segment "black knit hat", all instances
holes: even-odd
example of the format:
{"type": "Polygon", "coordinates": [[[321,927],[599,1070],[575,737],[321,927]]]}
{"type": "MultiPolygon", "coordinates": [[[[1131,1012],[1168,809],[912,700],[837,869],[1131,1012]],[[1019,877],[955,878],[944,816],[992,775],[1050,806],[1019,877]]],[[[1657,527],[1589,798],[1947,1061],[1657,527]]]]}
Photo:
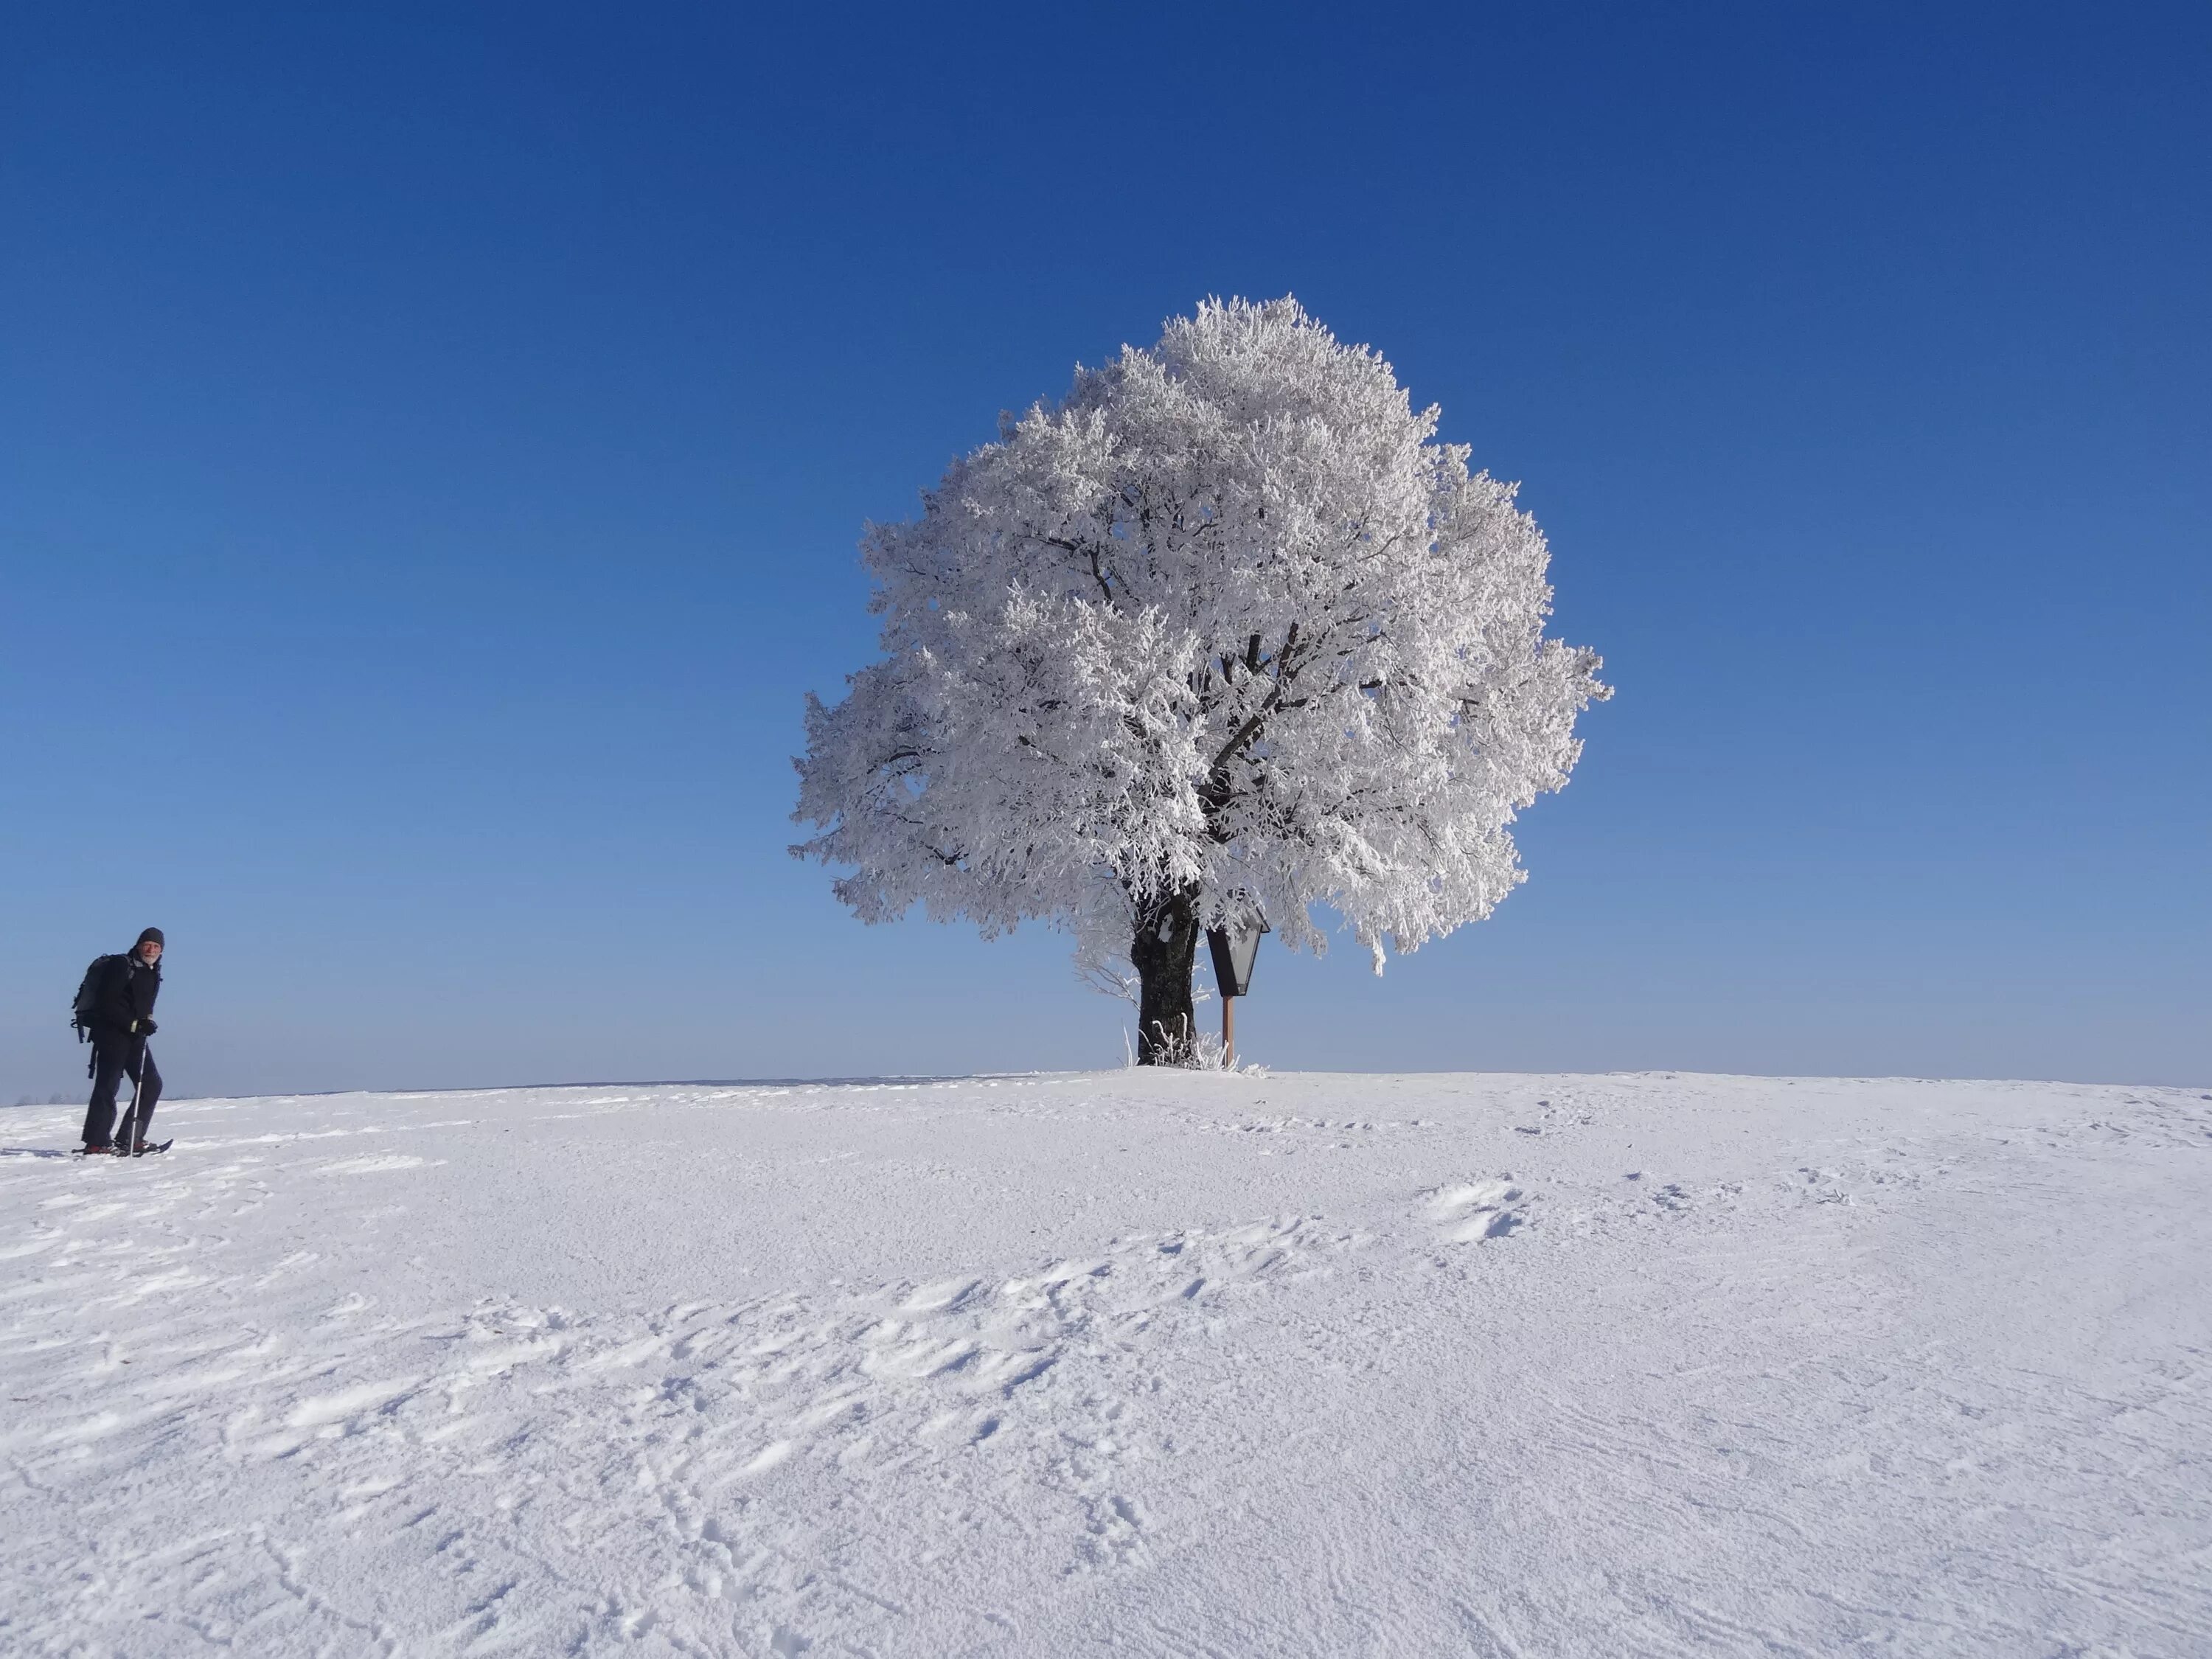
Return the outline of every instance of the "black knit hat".
{"type": "Polygon", "coordinates": [[[166,942],[161,930],[156,927],[148,927],[143,931],[136,942],[136,945],[142,945],[146,943],[151,942],[166,946],[166,942]]]}

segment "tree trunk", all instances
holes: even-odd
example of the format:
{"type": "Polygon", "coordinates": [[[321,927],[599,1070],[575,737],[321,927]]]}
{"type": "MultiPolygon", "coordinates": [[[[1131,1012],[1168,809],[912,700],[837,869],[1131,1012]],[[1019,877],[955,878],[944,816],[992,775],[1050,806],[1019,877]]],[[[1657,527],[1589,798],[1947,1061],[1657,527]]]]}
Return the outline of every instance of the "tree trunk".
{"type": "Polygon", "coordinates": [[[1195,889],[1166,896],[1139,909],[1130,957],[1140,979],[1137,1060],[1140,1065],[1186,1065],[1193,1059],[1195,1024],[1192,977],[1198,933],[1195,889]]]}

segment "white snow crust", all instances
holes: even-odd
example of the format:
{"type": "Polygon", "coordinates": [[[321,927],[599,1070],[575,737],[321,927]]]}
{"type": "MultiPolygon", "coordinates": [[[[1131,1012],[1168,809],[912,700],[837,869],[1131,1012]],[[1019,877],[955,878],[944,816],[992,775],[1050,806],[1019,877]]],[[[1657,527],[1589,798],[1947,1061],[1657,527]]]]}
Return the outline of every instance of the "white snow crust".
{"type": "Polygon", "coordinates": [[[848,1085],[604,1087],[187,1102],[161,1109],[173,1153],[137,1162],[72,1163],[73,1109],[0,1114],[1,1650],[11,1655],[1439,1655],[2205,1656],[2212,1643],[2212,1097],[2197,1090],[1671,1076],[1329,1076],[1117,1073],[848,1085]]]}

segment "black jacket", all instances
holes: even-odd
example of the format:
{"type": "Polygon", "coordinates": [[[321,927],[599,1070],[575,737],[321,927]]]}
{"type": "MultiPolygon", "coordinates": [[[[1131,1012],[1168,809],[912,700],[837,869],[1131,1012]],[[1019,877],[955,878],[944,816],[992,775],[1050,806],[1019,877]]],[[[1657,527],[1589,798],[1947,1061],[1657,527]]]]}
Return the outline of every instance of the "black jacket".
{"type": "Polygon", "coordinates": [[[134,1022],[151,1018],[161,984],[159,963],[149,965],[134,952],[108,963],[92,1003],[88,1022],[95,1037],[128,1036],[134,1022]]]}

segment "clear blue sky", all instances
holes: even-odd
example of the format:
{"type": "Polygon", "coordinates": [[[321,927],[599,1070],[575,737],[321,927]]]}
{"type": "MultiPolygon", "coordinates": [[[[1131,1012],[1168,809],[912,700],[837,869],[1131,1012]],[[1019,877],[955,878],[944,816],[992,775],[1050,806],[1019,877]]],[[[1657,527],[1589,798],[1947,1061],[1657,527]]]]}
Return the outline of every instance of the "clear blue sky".
{"type": "Polygon", "coordinates": [[[1239,1023],[1250,1056],[1298,1068],[1671,1068],[2212,1082],[2208,921],[2212,327],[2212,11],[2203,7],[1024,8],[427,7],[128,8],[16,5],[0,41],[0,1099],[78,1087],[64,1006],[86,960],[156,922],[171,940],[161,1052],[174,1091],[1087,1066],[1120,1060],[1120,1008],[1074,983],[1063,937],[855,924],[786,852],[801,707],[873,650],[854,542],[1021,407],[1207,295],[1296,295],[1346,338],[1374,343],[1549,531],[1563,635],[1602,651],[1618,700],[1592,712],[1577,778],[1522,823],[1529,882],[1493,919],[1370,977],[1359,953],[1264,957],[1239,1023]]]}

